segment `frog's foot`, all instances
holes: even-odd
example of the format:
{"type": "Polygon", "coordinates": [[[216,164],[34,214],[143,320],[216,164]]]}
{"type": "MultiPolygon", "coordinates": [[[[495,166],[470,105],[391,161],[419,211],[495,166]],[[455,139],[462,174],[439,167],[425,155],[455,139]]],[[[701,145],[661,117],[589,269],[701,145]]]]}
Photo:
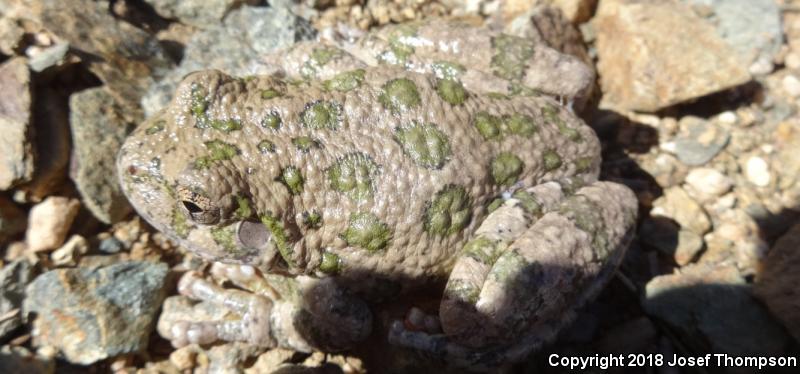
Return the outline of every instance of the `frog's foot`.
{"type": "Polygon", "coordinates": [[[189,271],[179,281],[178,289],[181,294],[195,300],[205,301],[224,306],[242,316],[240,320],[210,321],[201,321],[197,322],[181,321],[176,322],[170,330],[172,346],[180,347],[190,344],[208,344],[219,340],[230,341],[244,341],[257,345],[271,347],[277,344],[270,334],[270,327],[268,317],[271,313],[273,302],[265,297],[245,291],[233,289],[225,289],[205,279],[197,272],[189,271]]]}
{"type": "Polygon", "coordinates": [[[520,360],[554,336],[574,315],[574,311],[597,294],[615,271],[629,243],[635,223],[637,201],[630,190],[623,186],[607,182],[596,182],[565,198],[558,184],[548,183],[516,193],[499,208],[490,214],[476,233],[476,237],[467,244],[456,264],[446,287],[439,313],[443,334],[434,335],[408,329],[401,323],[393,325],[389,339],[394,343],[434,353],[455,364],[474,367],[491,366],[520,360]]]}
{"type": "Polygon", "coordinates": [[[188,272],[180,280],[178,289],[181,294],[190,298],[224,306],[239,316],[239,320],[207,321],[178,321],[171,327],[169,339],[177,347],[193,343],[208,344],[217,341],[241,341],[256,345],[268,347],[280,346],[298,351],[309,352],[315,349],[338,350],[346,348],[368,336],[372,326],[371,313],[365,303],[349,295],[331,279],[315,279],[304,277],[289,278],[270,274],[262,275],[250,266],[215,264],[210,271],[216,278],[228,280],[245,290],[223,288],[194,272],[188,272]]]}

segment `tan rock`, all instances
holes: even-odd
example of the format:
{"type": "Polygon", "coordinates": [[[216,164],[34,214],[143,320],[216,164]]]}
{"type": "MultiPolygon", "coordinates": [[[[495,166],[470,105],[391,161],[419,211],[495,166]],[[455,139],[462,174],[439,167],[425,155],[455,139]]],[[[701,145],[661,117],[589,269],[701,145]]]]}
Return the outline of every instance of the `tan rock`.
{"type": "Polygon", "coordinates": [[[688,229],[696,233],[701,235],[709,231],[712,226],[707,214],[699,204],[689,196],[687,192],[678,186],[666,189],[663,196],[654,201],[654,207],[650,214],[654,216],[662,216],[673,219],[676,222],[683,228],[688,229]]]}
{"type": "Polygon", "coordinates": [[[605,0],[600,3],[594,23],[597,34],[598,69],[604,94],[602,106],[630,110],[650,112],[742,84],[751,79],[746,67],[742,66],[731,47],[722,40],[708,21],[699,17],[686,5],[673,0],[605,0]]]}
{"type": "Polygon", "coordinates": [[[34,170],[34,154],[31,140],[33,133],[33,129],[31,125],[31,109],[32,97],[30,87],[30,74],[25,57],[16,57],[0,65],[0,115],[0,151],[0,190],[6,190],[19,183],[28,181],[32,178],[34,170]]]}
{"type": "Polygon", "coordinates": [[[540,5],[548,5],[560,9],[563,14],[568,20],[574,24],[582,23],[587,21],[591,18],[593,10],[598,0],[508,0],[503,3],[502,7],[503,19],[510,20],[525,13],[534,7],[540,5]]]}
{"type": "Polygon", "coordinates": [[[64,197],[49,197],[42,202],[34,206],[31,210],[29,216],[28,228],[26,234],[26,241],[28,245],[28,251],[35,252],[49,250],[57,248],[62,245],[73,221],[78,212],[80,204],[77,199],[71,199],[64,197]]]}

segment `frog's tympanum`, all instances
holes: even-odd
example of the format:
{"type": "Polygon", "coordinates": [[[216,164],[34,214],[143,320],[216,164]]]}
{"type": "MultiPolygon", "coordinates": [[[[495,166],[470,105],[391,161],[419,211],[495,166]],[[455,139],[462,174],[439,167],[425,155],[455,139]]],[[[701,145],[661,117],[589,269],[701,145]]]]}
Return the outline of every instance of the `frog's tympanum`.
{"type": "Polygon", "coordinates": [[[126,141],[118,157],[119,176],[127,197],[142,217],[182,246],[208,260],[228,265],[214,267],[242,289],[224,289],[191,271],[180,280],[179,291],[193,298],[216,302],[238,313],[240,320],[176,322],[167,336],[176,346],[222,340],[285,347],[302,351],[347,349],[364,340],[372,331],[374,314],[380,303],[440,286],[438,310],[421,310],[410,304],[405,321],[396,321],[388,330],[388,342],[440,356],[453,363],[476,368],[517,361],[553,337],[581,305],[597,294],[614,272],[623,255],[635,223],[637,203],[632,191],[618,184],[599,181],[600,145],[594,132],[564,106],[592,83],[592,72],[577,60],[526,39],[455,24],[441,23],[399,25],[373,33],[351,44],[302,43],[269,58],[281,68],[270,76],[232,77],[218,71],[199,71],[184,78],[170,105],[141,125],[126,141]]]}

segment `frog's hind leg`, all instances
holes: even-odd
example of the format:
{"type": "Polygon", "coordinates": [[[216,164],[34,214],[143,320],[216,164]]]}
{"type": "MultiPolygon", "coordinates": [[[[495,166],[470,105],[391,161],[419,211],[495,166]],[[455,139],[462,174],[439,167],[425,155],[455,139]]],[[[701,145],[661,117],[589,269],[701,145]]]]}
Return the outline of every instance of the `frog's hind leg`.
{"type": "Polygon", "coordinates": [[[171,326],[169,338],[176,347],[193,343],[206,344],[218,341],[242,341],[261,346],[270,347],[279,346],[309,353],[312,349],[337,350],[345,349],[362,340],[370,333],[372,323],[370,310],[364,302],[348,294],[331,279],[314,279],[303,276],[292,278],[269,274],[263,275],[251,267],[240,265],[227,265],[217,263],[212,266],[211,272],[214,277],[226,279],[245,290],[223,288],[194,272],[186,273],[179,282],[179,292],[192,299],[206,301],[226,307],[240,316],[240,319],[219,321],[178,321],[171,326]]]}
{"type": "Polygon", "coordinates": [[[607,182],[596,182],[564,198],[556,184],[549,183],[528,189],[526,194],[518,194],[489,216],[476,233],[476,237],[466,245],[447,284],[439,312],[443,334],[435,335],[405,330],[402,325],[395,324],[389,337],[393,342],[426,351],[431,351],[451,362],[472,367],[488,366],[517,361],[552,338],[558,330],[571,320],[575,309],[597,294],[616,269],[630,240],[636,217],[636,199],[627,187],[607,182]]]}

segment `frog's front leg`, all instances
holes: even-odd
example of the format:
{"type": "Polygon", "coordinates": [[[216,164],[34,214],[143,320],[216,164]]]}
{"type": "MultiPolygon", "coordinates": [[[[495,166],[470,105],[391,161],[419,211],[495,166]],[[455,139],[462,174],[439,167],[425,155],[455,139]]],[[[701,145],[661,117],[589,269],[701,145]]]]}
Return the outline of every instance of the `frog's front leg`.
{"type": "Polygon", "coordinates": [[[473,367],[490,367],[521,360],[532,351],[553,338],[558,330],[571,320],[575,310],[597,294],[615,271],[629,243],[635,224],[637,201],[631,191],[623,186],[608,182],[596,182],[565,198],[555,183],[547,183],[517,194],[489,216],[476,233],[476,237],[467,244],[457,262],[446,287],[439,313],[443,334],[408,330],[403,324],[395,323],[390,333],[390,341],[424,351],[429,351],[453,363],[473,367]]]}
{"type": "Polygon", "coordinates": [[[269,274],[263,275],[250,266],[215,263],[212,268],[212,275],[219,279],[228,279],[243,290],[223,288],[194,272],[186,273],[179,282],[179,292],[190,298],[209,302],[229,308],[242,318],[235,320],[190,322],[181,320],[173,324],[168,338],[176,347],[193,343],[208,344],[217,341],[241,341],[267,347],[279,346],[299,351],[309,352],[315,349],[332,351],[345,349],[366,338],[371,331],[372,317],[366,303],[348,294],[330,278],[318,279],[303,276],[292,278],[269,274]]]}

